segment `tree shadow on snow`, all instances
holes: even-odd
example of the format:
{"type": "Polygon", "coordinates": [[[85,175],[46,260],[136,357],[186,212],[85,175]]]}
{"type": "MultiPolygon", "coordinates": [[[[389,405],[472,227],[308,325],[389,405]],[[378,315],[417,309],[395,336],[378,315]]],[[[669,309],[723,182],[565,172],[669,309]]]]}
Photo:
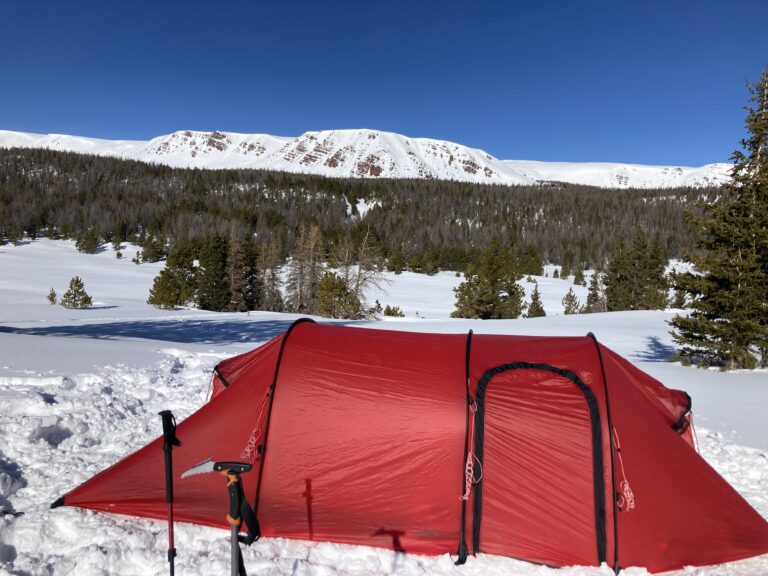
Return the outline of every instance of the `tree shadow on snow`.
{"type": "Polygon", "coordinates": [[[670,357],[677,352],[676,348],[667,344],[663,343],[659,337],[651,336],[646,338],[648,344],[646,349],[638,352],[633,355],[636,360],[648,362],[668,362],[670,357]]]}
{"type": "Polygon", "coordinates": [[[23,328],[0,326],[0,333],[62,337],[88,338],[111,340],[137,339],[170,342],[185,344],[225,344],[258,342],[273,338],[288,329],[294,320],[265,320],[243,321],[211,320],[139,320],[80,325],[72,325],[23,328]]]}

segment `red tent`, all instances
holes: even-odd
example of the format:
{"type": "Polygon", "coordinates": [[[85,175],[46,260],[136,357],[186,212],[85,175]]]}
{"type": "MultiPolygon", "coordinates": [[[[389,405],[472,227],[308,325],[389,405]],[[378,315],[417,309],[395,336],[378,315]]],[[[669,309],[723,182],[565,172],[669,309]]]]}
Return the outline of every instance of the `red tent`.
{"type": "MultiPolygon", "coordinates": [[[[254,351],[223,361],[216,367],[211,401],[177,426],[182,446],[174,450],[176,519],[226,528],[227,495],[220,477],[211,473],[180,479],[181,473],[205,459],[252,461],[255,471],[243,476],[244,487],[265,535],[386,547],[407,552],[430,554],[487,552],[555,566],[574,565],[646,566],[651,572],[730,561],[768,552],[768,523],[695,452],[689,424],[690,400],[686,393],[668,389],[591,337],[543,337],[412,333],[322,325],[300,320],[287,331],[254,351]]],[[[161,437],[65,495],[63,504],[96,510],[162,519],[166,513],[162,441],[161,437]]]]}

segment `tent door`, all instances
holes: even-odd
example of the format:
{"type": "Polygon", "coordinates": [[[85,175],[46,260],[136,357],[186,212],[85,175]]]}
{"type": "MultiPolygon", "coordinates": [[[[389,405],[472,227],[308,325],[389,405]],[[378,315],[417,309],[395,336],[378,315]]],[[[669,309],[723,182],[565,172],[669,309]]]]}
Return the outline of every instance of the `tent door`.
{"type": "Polygon", "coordinates": [[[476,466],[476,477],[482,475],[475,489],[473,551],[499,554],[550,565],[598,564],[605,559],[605,502],[603,482],[602,439],[598,406],[592,391],[572,372],[541,364],[514,363],[502,365],[486,372],[479,382],[476,395],[478,407],[474,450],[481,465],[476,466]]]}

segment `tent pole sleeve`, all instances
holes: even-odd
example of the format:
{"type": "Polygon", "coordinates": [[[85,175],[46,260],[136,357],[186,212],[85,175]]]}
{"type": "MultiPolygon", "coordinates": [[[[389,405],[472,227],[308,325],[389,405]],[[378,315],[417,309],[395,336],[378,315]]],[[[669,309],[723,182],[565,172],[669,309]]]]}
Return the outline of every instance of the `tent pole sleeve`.
{"type": "MultiPolygon", "coordinates": [[[[461,486],[464,487],[465,469],[465,464],[468,455],[469,445],[470,410],[474,401],[471,395],[470,384],[470,360],[471,346],[473,331],[469,329],[466,342],[465,365],[466,407],[465,437],[464,448],[464,452],[462,463],[461,486]]],[[[461,498],[461,519],[458,549],[456,553],[458,557],[454,564],[461,565],[465,563],[468,555],[468,548],[466,540],[466,517],[467,501],[461,498]]]]}
{"type": "Polygon", "coordinates": [[[606,416],[609,428],[608,432],[610,452],[611,480],[611,494],[613,514],[614,561],[612,568],[617,575],[620,570],[619,561],[618,518],[615,478],[615,467],[614,444],[613,428],[607,383],[603,359],[599,343],[593,333],[589,331],[588,336],[592,339],[596,349],[600,365],[602,378],[603,382],[606,408],[606,416]]]}
{"type": "Polygon", "coordinates": [[[269,389],[269,402],[265,419],[264,432],[264,438],[260,452],[259,465],[256,490],[254,501],[254,515],[257,514],[261,490],[264,465],[269,432],[269,427],[274,400],[276,386],[280,367],[286,344],[291,333],[299,325],[305,323],[316,323],[310,318],[300,318],[293,322],[285,332],[280,345],[272,383],[269,389]]]}

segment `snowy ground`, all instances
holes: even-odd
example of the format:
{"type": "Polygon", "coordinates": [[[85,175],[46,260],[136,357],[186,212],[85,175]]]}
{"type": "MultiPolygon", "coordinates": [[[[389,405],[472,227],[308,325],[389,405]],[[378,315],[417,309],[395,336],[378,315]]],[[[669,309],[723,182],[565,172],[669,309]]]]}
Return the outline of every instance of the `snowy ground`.
{"type": "MultiPolygon", "coordinates": [[[[152,281],[162,264],[132,264],[134,248],[126,247],[124,260],[117,260],[111,249],[92,256],[77,253],[72,242],[42,240],[19,246],[0,246],[0,510],[0,574],[156,574],[165,572],[166,524],[69,508],[48,509],[54,499],[159,434],[158,410],[169,408],[181,419],[196,410],[206,400],[211,369],[221,358],[249,350],[284,330],[295,317],[271,313],[219,314],[188,310],[163,312],[144,304],[152,281]],[[70,277],[80,274],[95,303],[94,309],[78,311],[49,306],[44,298],[52,286],[61,296],[70,277]]],[[[454,299],[451,289],[461,281],[451,272],[432,277],[407,273],[394,277],[379,301],[404,308],[406,318],[359,324],[394,329],[426,331],[568,335],[593,332],[606,344],[670,386],[687,390],[693,397],[702,454],[764,517],[768,517],[768,425],[763,417],[768,405],[768,372],[724,373],[687,368],[664,361],[673,350],[666,323],[672,312],[641,312],[562,317],[560,300],[573,282],[545,277],[537,278],[548,317],[539,319],[486,322],[449,319],[454,299]]],[[[370,548],[267,538],[244,551],[249,574],[324,575],[402,574],[608,576],[610,569],[576,567],[556,570],[499,557],[482,556],[456,568],[449,557],[406,556],[370,548]]],[[[177,525],[178,574],[225,574],[228,569],[228,533],[191,525],[177,525]]],[[[768,556],[720,566],[685,570],[678,574],[765,576],[768,572],[768,556]]],[[[622,572],[628,576],[647,574],[641,567],[622,572]]],[[[573,287],[582,301],[587,288],[573,287]]],[[[529,295],[533,286],[523,281],[529,295]]]]}

